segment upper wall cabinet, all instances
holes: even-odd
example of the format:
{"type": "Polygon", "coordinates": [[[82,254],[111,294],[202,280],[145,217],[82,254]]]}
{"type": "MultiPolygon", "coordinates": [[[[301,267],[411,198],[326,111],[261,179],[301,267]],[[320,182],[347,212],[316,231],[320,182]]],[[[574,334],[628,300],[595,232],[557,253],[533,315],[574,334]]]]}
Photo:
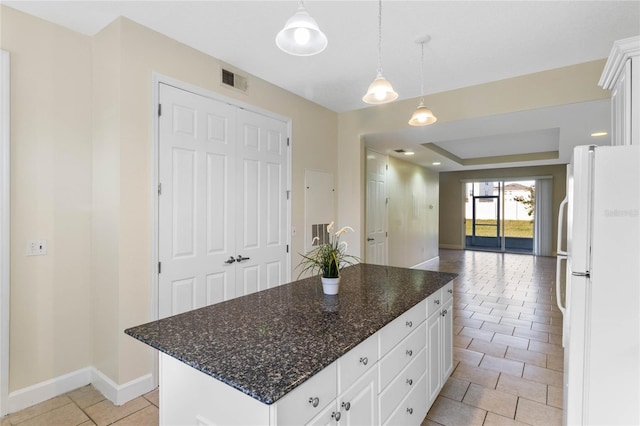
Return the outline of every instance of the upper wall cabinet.
{"type": "Polygon", "coordinates": [[[623,145],[640,144],[640,36],[619,40],[615,42],[598,85],[611,91],[612,110],[612,118],[611,135],[612,145],[623,145]]]}

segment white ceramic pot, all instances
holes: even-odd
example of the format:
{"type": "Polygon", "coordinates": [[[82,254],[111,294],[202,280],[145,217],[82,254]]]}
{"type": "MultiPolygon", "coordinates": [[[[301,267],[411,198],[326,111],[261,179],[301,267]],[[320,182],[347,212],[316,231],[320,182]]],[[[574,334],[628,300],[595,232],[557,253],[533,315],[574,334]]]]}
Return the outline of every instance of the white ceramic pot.
{"type": "Polygon", "coordinates": [[[323,286],[323,290],[324,294],[331,295],[336,295],[338,292],[339,287],[340,277],[336,278],[331,278],[321,277],[322,284],[323,286]]]}

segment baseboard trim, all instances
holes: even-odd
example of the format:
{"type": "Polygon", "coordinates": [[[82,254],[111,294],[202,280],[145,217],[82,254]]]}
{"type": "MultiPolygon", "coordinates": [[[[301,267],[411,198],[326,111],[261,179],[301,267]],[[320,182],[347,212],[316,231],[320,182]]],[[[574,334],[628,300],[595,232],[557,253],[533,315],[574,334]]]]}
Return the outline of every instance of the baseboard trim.
{"type": "Polygon", "coordinates": [[[155,389],[153,374],[148,374],[121,385],[118,385],[103,373],[93,367],[87,367],[10,393],[7,401],[8,413],[16,412],[86,385],[91,384],[113,403],[118,406],[155,389]]]}
{"type": "Polygon", "coordinates": [[[410,267],[410,269],[420,269],[424,266],[433,261],[435,261],[439,260],[439,256],[437,256],[433,258],[422,262],[420,263],[410,267]]]}
{"type": "Polygon", "coordinates": [[[464,249],[463,245],[455,244],[441,244],[440,243],[439,248],[444,249],[458,250],[462,250],[464,249]]]}
{"type": "Polygon", "coordinates": [[[93,367],[87,367],[19,390],[9,393],[8,402],[8,413],[16,412],[65,393],[86,385],[90,383],[93,367]]]}
{"type": "Polygon", "coordinates": [[[121,405],[135,398],[151,391],[155,388],[152,374],[148,374],[128,382],[122,385],[118,385],[100,371],[94,368],[92,374],[92,385],[117,406],[121,405]]]}

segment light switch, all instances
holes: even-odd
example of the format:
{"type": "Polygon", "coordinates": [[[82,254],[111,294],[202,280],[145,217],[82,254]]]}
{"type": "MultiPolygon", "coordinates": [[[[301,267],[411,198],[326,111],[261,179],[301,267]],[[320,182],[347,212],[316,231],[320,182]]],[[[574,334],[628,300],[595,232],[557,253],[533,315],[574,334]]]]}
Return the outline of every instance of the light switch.
{"type": "Polygon", "coordinates": [[[26,255],[30,256],[47,255],[47,240],[29,240],[27,243],[26,255]]]}

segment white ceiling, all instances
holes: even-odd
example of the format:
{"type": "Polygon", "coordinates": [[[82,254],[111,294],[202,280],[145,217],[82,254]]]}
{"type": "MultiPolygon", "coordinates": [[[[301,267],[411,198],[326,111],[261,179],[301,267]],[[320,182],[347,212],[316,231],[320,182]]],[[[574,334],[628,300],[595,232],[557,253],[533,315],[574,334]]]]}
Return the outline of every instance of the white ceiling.
{"type": "MultiPolygon", "coordinates": [[[[614,40],[640,34],[640,1],[414,1],[384,0],[382,16],[382,62],[384,73],[402,99],[420,97],[420,47],[413,41],[428,33],[432,39],[425,47],[425,93],[430,94],[608,57],[614,40]]],[[[275,35],[298,7],[294,1],[20,1],[3,0],[3,4],[92,36],[120,15],[124,16],[265,80],[337,112],[341,112],[368,107],[360,99],[375,76],[377,65],[377,2],[369,0],[347,1],[310,0],[303,3],[330,41],[327,49],[320,54],[309,57],[294,57],[281,52],[274,43],[275,35]]],[[[473,123],[438,123],[426,131],[402,131],[398,134],[413,146],[423,143],[422,134],[437,134],[438,141],[462,158],[466,155],[475,156],[455,147],[457,125],[473,127],[473,123]]],[[[465,133],[464,142],[469,148],[477,149],[473,139],[481,133],[488,138],[484,122],[476,121],[476,130],[465,133]]],[[[498,134],[510,133],[522,136],[531,131],[532,124],[523,128],[497,129],[498,134]]],[[[441,170],[463,168],[449,161],[441,170]]],[[[369,140],[382,143],[380,136],[369,140]]],[[[438,105],[430,105],[436,114],[438,105]]],[[[560,136],[560,151],[564,150],[560,136]]]]}

